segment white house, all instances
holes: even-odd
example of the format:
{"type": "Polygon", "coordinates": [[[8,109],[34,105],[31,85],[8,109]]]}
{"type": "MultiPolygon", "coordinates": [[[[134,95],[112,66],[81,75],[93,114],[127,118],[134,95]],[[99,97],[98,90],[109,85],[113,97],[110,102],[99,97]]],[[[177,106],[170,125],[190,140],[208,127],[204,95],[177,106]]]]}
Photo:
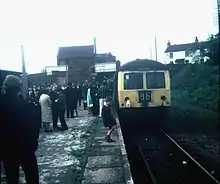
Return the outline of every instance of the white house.
{"type": "Polygon", "coordinates": [[[195,42],[191,43],[171,45],[170,41],[168,41],[167,47],[165,51],[165,62],[166,64],[173,63],[191,63],[195,62],[196,59],[203,59],[205,62],[208,58],[203,56],[201,53],[202,49],[205,52],[207,52],[209,47],[209,42],[199,42],[197,37],[196,36],[195,42]]]}

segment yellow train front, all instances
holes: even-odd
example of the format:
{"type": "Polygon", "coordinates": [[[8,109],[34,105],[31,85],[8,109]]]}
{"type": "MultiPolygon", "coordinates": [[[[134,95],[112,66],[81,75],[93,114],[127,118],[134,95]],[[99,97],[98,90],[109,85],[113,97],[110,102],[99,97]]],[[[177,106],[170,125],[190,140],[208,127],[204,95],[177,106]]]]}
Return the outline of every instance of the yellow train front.
{"type": "Polygon", "coordinates": [[[171,105],[170,79],[169,72],[166,67],[166,66],[161,63],[151,60],[143,59],[145,60],[136,60],[125,64],[120,67],[117,73],[115,80],[115,88],[114,97],[116,100],[117,107],[119,118],[124,120],[126,119],[130,120],[147,118],[146,121],[148,120],[151,121],[157,119],[163,121],[167,114],[168,110],[171,105]]]}

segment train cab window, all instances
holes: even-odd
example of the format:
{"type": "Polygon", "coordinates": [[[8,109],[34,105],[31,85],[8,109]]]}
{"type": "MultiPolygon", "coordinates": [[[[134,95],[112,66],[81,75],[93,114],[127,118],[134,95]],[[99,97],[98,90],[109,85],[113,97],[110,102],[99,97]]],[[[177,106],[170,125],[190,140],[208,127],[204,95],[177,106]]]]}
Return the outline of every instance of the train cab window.
{"type": "Polygon", "coordinates": [[[127,73],[125,74],[124,75],[124,89],[143,89],[143,73],[127,73]]]}
{"type": "Polygon", "coordinates": [[[165,79],[164,72],[150,72],[146,74],[147,88],[150,89],[154,89],[165,88],[165,79]]]}

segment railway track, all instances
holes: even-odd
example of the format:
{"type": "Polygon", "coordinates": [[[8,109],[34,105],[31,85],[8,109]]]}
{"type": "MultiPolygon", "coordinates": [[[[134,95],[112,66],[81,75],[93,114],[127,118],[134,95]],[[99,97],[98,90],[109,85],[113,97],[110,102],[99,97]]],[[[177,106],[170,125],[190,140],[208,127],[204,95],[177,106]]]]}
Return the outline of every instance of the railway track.
{"type": "Polygon", "coordinates": [[[162,129],[158,130],[160,131],[149,133],[147,137],[140,141],[137,146],[139,154],[141,157],[148,172],[147,174],[153,184],[167,183],[172,184],[196,184],[194,183],[203,184],[220,184],[220,182],[210,173],[194,158],[186,151],[170,136],[162,129]]]}

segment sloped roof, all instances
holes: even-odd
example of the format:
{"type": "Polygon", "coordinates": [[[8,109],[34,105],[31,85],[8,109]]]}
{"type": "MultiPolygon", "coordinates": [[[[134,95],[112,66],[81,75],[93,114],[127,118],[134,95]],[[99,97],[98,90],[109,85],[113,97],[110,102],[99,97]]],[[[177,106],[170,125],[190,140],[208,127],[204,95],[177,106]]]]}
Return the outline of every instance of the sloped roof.
{"type": "Polygon", "coordinates": [[[116,57],[109,53],[104,53],[102,54],[97,54],[95,57],[95,62],[97,63],[112,62],[116,61],[116,57]]]}
{"type": "Polygon", "coordinates": [[[119,68],[119,71],[139,71],[156,70],[165,70],[168,68],[165,65],[159,62],[153,60],[145,59],[136,59],[138,60],[131,61],[123,65],[119,68]]]}
{"type": "Polygon", "coordinates": [[[78,46],[64,47],[60,47],[58,51],[57,59],[60,60],[66,59],[70,59],[82,57],[93,57],[94,55],[94,47],[93,45],[90,45],[86,46],[78,46]]]}
{"type": "Polygon", "coordinates": [[[196,42],[192,43],[182,44],[172,45],[168,47],[167,48],[165,51],[165,53],[172,52],[185,51],[189,50],[190,51],[195,50],[208,48],[210,43],[211,42],[199,42],[197,43],[196,42]]]}

